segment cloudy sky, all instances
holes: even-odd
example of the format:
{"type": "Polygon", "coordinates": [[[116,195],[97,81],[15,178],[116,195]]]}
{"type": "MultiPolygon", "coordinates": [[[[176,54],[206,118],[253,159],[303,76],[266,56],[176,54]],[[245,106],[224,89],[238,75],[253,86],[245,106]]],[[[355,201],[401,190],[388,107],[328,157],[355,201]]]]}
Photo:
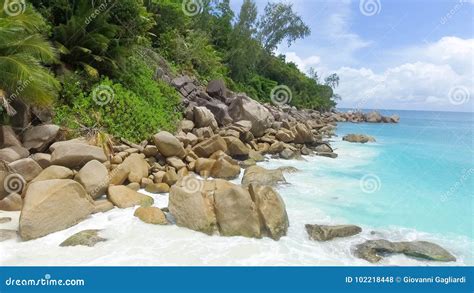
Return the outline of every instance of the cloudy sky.
{"type": "MultiPolygon", "coordinates": [[[[286,55],[288,60],[296,63],[300,69],[306,72],[313,66],[323,78],[334,71],[340,76],[340,85],[336,92],[343,97],[338,107],[357,108],[434,110],[455,111],[474,111],[474,0],[295,0],[289,1],[312,30],[312,35],[288,48],[285,44],[277,50],[286,55]]],[[[242,0],[231,0],[234,11],[239,11],[242,0]]],[[[256,0],[260,12],[268,0],[256,0]]]]}

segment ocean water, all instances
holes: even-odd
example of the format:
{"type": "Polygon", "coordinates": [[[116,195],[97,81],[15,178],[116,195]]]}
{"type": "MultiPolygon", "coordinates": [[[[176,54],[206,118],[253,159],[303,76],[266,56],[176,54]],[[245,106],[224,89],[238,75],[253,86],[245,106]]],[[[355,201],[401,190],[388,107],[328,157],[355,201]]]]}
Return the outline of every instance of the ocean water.
{"type": "MultiPolygon", "coordinates": [[[[22,242],[11,240],[0,243],[0,265],[258,265],[372,265],[353,256],[351,247],[368,239],[409,240],[424,240],[434,242],[444,247],[456,256],[459,261],[451,263],[439,263],[419,260],[400,255],[386,257],[378,265],[474,265],[474,225],[473,192],[474,188],[473,139],[473,116],[469,113],[451,113],[396,111],[401,117],[400,124],[360,124],[340,123],[332,144],[339,156],[335,159],[320,157],[307,157],[303,161],[270,160],[260,165],[269,168],[296,166],[301,172],[286,175],[288,183],[277,187],[285,202],[290,222],[288,235],[279,240],[210,236],[172,225],[156,226],[143,223],[133,216],[134,208],[114,210],[94,215],[75,226],[32,241],[22,242]],[[309,240],[303,226],[308,223],[329,224],[358,224],[364,231],[356,236],[321,243],[309,240]],[[93,247],[58,247],[60,243],[68,237],[84,229],[102,229],[101,235],[109,240],[93,247]],[[349,133],[363,133],[375,136],[377,143],[355,144],[342,141],[342,136],[349,133]]],[[[9,216],[13,218],[12,222],[0,225],[0,229],[17,229],[19,212],[0,212],[0,217],[9,216]]],[[[168,203],[168,195],[153,195],[157,207],[165,207],[168,203]]]]}

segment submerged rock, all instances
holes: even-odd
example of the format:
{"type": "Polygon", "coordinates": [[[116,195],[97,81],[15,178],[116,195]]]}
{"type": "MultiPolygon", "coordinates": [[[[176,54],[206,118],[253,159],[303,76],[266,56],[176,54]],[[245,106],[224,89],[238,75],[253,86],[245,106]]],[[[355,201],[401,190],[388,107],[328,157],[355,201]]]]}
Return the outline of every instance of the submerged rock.
{"type": "Polygon", "coordinates": [[[338,225],[330,226],[328,225],[306,224],[305,227],[310,239],[320,241],[326,241],[341,237],[346,237],[353,236],[360,233],[363,230],[359,227],[354,225],[338,225]]]}
{"type": "Polygon", "coordinates": [[[343,140],[346,141],[356,143],[360,143],[375,142],[375,138],[372,138],[374,137],[363,134],[348,134],[343,137],[343,140]]]}
{"type": "Polygon", "coordinates": [[[11,222],[12,218],[10,217],[0,217],[0,224],[11,222]]]}
{"type": "Polygon", "coordinates": [[[387,240],[379,239],[381,240],[369,240],[361,244],[356,245],[354,253],[358,257],[364,259],[372,263],[376,263],[382,259],[384,255],[391,254],[404,254],[408,256],[434,261],[447,262],[456,261],[455,257],[439,245],[430,242],[424,241],[400,242],[391,242],[387,240]]]}
{"type": "Polygon", "coordinates": [[[90,230],[85,230],[77,233],[71,236],[64,241],[60,244],[61,247],[74,246],[79,246],[77,245],[92,247],[99,242],[107,241],[106,240],[106,239],[99,236],[98,233],[101,231],[92,229],[90,230]]]}
{"type": "Polygon", "coordinates": [[[285,178],[284,178],[282,170],[277,169],[275,170],[268,170],[262,167],[258,166],[251,166],[245,169],[244,175],[242,179],[242,186],[247,187],[251,184],[262,185],[274,186],[278,184],[278,183],[282,183],[286,182],[285,178]]]}

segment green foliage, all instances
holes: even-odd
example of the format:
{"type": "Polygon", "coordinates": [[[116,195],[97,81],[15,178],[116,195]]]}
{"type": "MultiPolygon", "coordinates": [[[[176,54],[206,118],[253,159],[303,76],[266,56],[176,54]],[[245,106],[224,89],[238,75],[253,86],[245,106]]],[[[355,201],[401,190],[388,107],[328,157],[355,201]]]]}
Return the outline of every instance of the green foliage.
{"type": "MultiPolygon", "coordinates": [[[[16,15],[7,15],[5,9],[0,10],[0,91],[3,100],[2,103],[8,109],[8,103],[17,98],[22,100],[27,103],[43,106],[48,106],[53,102],[59,88],[59,83],[44,64],[50,64],[56,62],[56,52],[49,42],[44,37],[46,26],[41,15],[36,12],[32,7],[28,5],[23,13],[16,15]]],[[[4,1],[0,0],[0,7],[4,7],[4,1]]]]}
{"type": "Polygon", "coordinates": [[[127,64],[127,70],[120,75],[118,83],[104,77],[99,83],[95,84],[89,92],[79,92],[83,89],[79,83],[72,87],[70,94],[74,93],[75,97],[70,105],[58,105],[55,117],[55,122],[65,126],[76,132],[96,130],[94,132],[104,131],[118,137],[122,137],[136,142],[149,138],[148,136],[160,130],[174,131],[180,118],[179,98],[175,90],[162,82],[155,82],[152,78],[154,73],[142,62],[136,58],[131,58],[127,64]],[[100,98],[100,91],[105,91],[104,95],[100,98]]]}

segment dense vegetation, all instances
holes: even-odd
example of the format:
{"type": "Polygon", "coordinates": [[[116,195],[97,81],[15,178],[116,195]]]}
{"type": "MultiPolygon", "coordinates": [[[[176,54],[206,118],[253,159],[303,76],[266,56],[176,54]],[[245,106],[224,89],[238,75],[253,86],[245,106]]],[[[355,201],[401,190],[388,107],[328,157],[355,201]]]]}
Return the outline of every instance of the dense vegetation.
{"type": "Polygon", "coordinates": [[[270,2],[259,17],[254,0],[245,0],[238,15],[232,11],[228,0],[102,0],[31,0],[25,5],[14,7],[4,0],[0,0],[0,43],[0,99],[3,119],[14,111],[9,105],[16,98],[34,106],[53,107],[56,122],[70,129],[72,133],[83,132],[97,133],[102,131],[136,141],[142,140],[159,129],[174,130],[181,113],[179,97],[176,91],[164,82],[155,79],[155,70],[163,58],[175,72],[194,75],[203,83],[216,78],[223,78],[231,89],[245,92],[254,99],[269,102],[272,89],[278,85],[287,85],[292,91],[291,105],[307,108],[327,109],[335,105],[333,90],[339,83],[338,76],[329,76],[322,85],[314,71],[308,75],[298,70],[295,64],[286,62],[284,56],[276,56],[273,52],[282,43],[290,44],[310,34],[310,30],[288,4],[270,2]]]}

